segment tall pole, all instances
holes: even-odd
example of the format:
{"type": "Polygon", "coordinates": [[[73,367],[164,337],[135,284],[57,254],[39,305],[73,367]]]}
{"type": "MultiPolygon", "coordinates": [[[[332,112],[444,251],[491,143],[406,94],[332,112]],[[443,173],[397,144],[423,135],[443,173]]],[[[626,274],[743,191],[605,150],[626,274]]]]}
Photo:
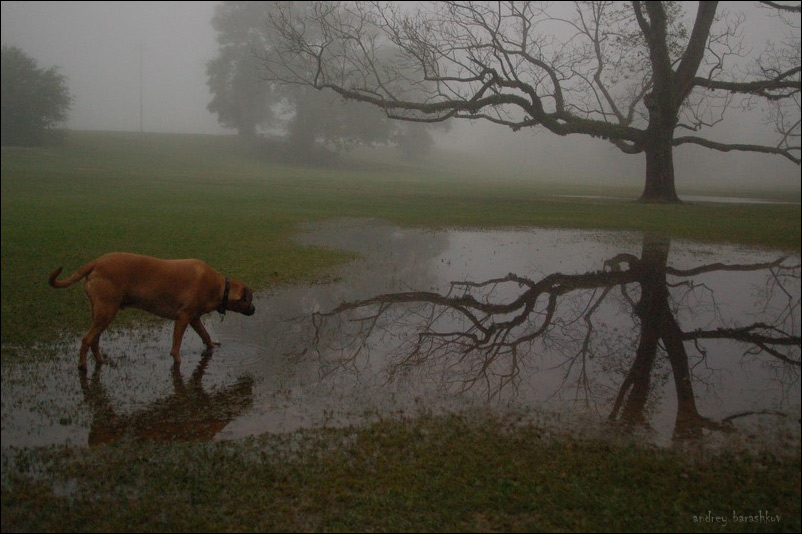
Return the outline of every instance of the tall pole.
{"type": "Polygon", "coordinates": [[[144,45],[140,44],[139,49],[139,132],[143,134],[143,46],[144,45]]]}

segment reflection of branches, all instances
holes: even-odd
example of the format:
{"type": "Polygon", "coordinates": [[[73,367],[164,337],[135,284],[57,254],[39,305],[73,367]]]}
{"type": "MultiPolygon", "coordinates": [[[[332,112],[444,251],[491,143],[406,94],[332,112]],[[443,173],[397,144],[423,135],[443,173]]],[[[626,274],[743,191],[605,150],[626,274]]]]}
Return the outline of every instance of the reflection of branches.
{"type": "MultiPolygon", "coordinates": [[[[603,288],[599,297],[593,296],[589,301],[587,306],[580,315],[581,319],[585,324],[585,331],[580,348],[570,357],[560,365],[565,369],[559,386],[555,391],[553,395],[557,394],[559,390],[566,386],[570,380],[575,366],[579,368],[578,375],[576,379],[576,388],[575,401],[584,400],[586,405],[592,396],[592,387],[591,382],[592,374],[589,370],[589,361],[596,356],[591,343],[594,336],[594,328],[593,317],[607,297],[612,288],[608,286],[603,288]]],[[[621,284],[622,289],[627,286],[625,284],[621,284]]]]}
{"type": "Polygon", "coordinates": [[[786,363],[800,367],[800,357],[793,358],[778,350],[775,346],[793,347],[802,345],[802,338],[798,335],[792,335],[777,328],[763,323],[754,323],[756,324],[738,328],[720,328],[709,331],[698,330],[682,334],[684,340],[713,339],[728,339],[750,344],[759,351],[765,352],[777,358],[786,363]]]}
{"type": "Polygon", "coordinates": [[[692,269],[678,269],[667,266],[665,270],[667,274],[682,277],[688,277],[710,272],[731,271],[736,272],[755,271],[776,268],[781,268],[787,270],[799,269],[799,265],[793,266],[783,266],[782,264],[785,258],[778,258],[776,261],[753,264],[733,264],[715,263],[697,267],[692,269]]]}
{"type": "Polygon", "coordinates": [[[537,282],[512,274],[505,277],[481,282],[456,282],[452,284],[452,291],[445,295],[431,292],[411,292],[382,295],[361,301],[342,304],[330,312],[314,314],[315,340],[320,340],[320,329],[327,318],[353,311],[375,309],[367,314],[348,320],[353,324],[358,324],[358,342],[343,353],[339,363],[351,365],[365,347],[365,343],[376,327],[378,319],[389,311],[391,305],[415,304],[414,311],[421,305],[431,306],[425,328],[419,331],[413,347],[396,365],[405,368],[433,358],[453,359],[445,365],[451,369],[462,368],[462,390],[483,381],[491,397],[508,384],[515,383],[519,375],[522,349],[529,346],[536,340],[545,338],[550,330],[565,325],[556,319],[559,297],[576,290],[604,288],[601,298],[582,315],[588,322],[612,287],[634,281],[633,272],[620,271],[601,271],[578,275],[552,274],[537,282]],[[496,289],[510,284],[525,288],[524,292],[509,302],[492,301],[496,289]],[[490,288],[481,300],[470,292],[490,288]],[[456,296],[452,294],[458,289],[462,289],[456,296]]]}
{"type": "Polygon", "coordinates": [[[625,366],[608,417],[644,425],[658,356],[664,353],[671,372],[677,399],[676,434],[692,435],[702,428],[721,428],[720,424],[709,421],[698,413],[693,387],[694,379],[685,343],[692,343],[704,358],[703,341],[728,340],[747,346],[748,354],[768,354],[777,365],[800,367],[799,307],[799,265],[787,265],[784,259],[752,264],[711,264],[683,270],[667,266],[669,243],[646,236],[640,258],[632,254],[619,254],[604,262],[603,270],[579,274],[554,273],[535,280],[514,274],[489,280],[452,282],[447,293],[413,291],[381,295],[364,300],[343,303],[330,311],[313,314],[314,350],[329,365],[357,368],[367,364],[377,346],[390,377],[426,369],[420,376],[459,391],[480,387],[492,399],[509,387],[516,392],[527,366],[561,372],[551,396],[555,396],[574,380],[577,398],[587,402],[609,385],[611,368],[625,366]],[[765,312],[759,321],[742,325],[717,325],[713,328],[682,330],[671,291],[682,290],[681,301],[700,291],[718,309],[713,295],[716,284],[695,280],[699,276],[730,272],[765,272],[769,281],[764,312],[770,309],[768,301],[781,297],[788,300],[774,317],[765,312]],[[598,358],[598,340],[617,339],[604,357],[598,358]],[[637,332],[637,338],[629,340],[621,321],[628,321],[637,332]],[[616,323],[614,335],[599,326],[609,319],[616,323]]]}

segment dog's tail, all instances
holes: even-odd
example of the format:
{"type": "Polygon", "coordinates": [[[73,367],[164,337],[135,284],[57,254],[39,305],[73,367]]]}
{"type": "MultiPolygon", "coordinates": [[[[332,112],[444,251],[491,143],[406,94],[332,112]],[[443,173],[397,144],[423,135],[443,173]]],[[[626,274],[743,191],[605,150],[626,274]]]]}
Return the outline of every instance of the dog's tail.
{"type": "Polygon", "coordinates": [[[94,269],[94,262],[86,264],[80,268],[67,278],[60,281],[56,279],[61,273],[63,269],[61,266],[51,273],[49,277],[49,284],[55,288],[64,288],[69,286],[80,280],[89,274],[94,269]]]}

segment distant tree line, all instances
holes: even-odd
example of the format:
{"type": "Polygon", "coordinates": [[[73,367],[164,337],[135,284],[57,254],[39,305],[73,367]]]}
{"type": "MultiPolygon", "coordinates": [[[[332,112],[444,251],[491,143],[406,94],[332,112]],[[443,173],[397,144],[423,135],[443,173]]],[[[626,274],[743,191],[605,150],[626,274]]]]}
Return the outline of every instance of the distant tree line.
{"type": "Polygon", "coordinates": [[[2,145],[33,146],[55,141],[61,137],[62,132],[60,128],[66,120],[72,103],[72,97],[68,89],[66,76],[60,75],[56,67],[46,68],[39,67],[37,62],[17,47],[2,45],[2,113],[0,121],[2,125],[2,145]]]}
{"type": "MultiPolygon", "coordinates": [[[[266,57],[275,51],[267,44],[272,40],[270,18],[276,14],[277,4],[272,2],[228,1],[219,5],[212,21],[219,46],[218,55],[207,63],[208,85],[213,97],[207,109],[216,114],[221,125],[237,131],[242,136],[260,140],[262,149],[291,159],[308,161],[326,159],[337,153],[361,145],[394,144],[408,157],[417,157],[426,154],[434,142],[429,128],[425,125],[398,122],[390,120],[383,111],[361,103],[347,101],[334,93],[323,93],[308,87],[270,82],[265,79],[263,63],[266,57]]],[[[296,3],[296,8],[304,9],[305,3],[296,3]]]]}

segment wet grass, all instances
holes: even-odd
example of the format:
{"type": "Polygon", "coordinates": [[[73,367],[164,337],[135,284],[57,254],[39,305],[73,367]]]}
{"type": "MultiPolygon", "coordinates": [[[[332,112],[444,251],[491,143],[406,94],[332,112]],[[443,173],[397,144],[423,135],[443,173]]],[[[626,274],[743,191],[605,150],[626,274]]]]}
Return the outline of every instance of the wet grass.
{"type": "Polygon", "coordinates": [[[56,448],[23,452],[16,457],[12,476],[3,475],[2,531],[169,532],[283,531],[324,532],[523,532],[556,531],[612,532],[675,531],[712,532],[798,532],[800,528],[800,455],[781,458],[766,454],[724,453],[704,457],[638,446],[626,446],[548,436],[540,429],[495,418],[456,416],[381,421],[364,428],[328,429],[254,438],[236,443],[124,444],[87,450],[56,448]]]}
{"type": "MultiPolygon", "coordinates": [[[[265,436],[234,443],[127,443],[90,449],[64,447],[2,451],[2,531],[522,531],[553,530],[610,531],[800,531],[800,462],[798,448],[787,457],[748,453],[690,457],[679,452],[567,439],[546,439],[541,428],[510,426],[499,420],[455,417],[383,422],[361,429],[307,431],[284,436],[265,436]],[[750,518],[761,511],[781,518],[778,523],[733,523],[733,514],[750,518]],[[709,513],[729,519],[726,526],[692,520],[709,513]]],[[[68,271],[109,250],[126,250],[166,257],[201,257],[215,267],[266,292],[277,285],[310,281],[347,257],[338,251],[300,246],[292,240],[304,223],[337,217],[378,217],[404,225],[489,227],[524,226],[662,231],[678,238],[771,247],[800,251],[800,206],[686,204],[677,206],[650,206],[628,201],[557,198],[555,194],[638,196],[638,188],[613,189],[592,185],[575,190],[538,175],[524,181],[494,169],[406,164],[391,158],[359,160],[333,169],[283,165],[263,161],[233,137],[77,133],[65,147],[2,150],[2,365],[49,356],[35,346],[84,330],[88,320],[86,299],[78,287],[57,293],[46,284],[48,274],[61,264],[68,271]]],[[[125,313],[121,320],[148,320],[144,315],[125,313]]]]}
{"type": "Polygon", "coordinates": [[[573,188],[536,175],[526,181],[489,166],[478,166],[469,171],[454,164],[408,164],[391,155],[353,160],[333,168],[281,165],[263,160],[236,137],[74,132],[65,146],[36,149],[2,148],[2,328],[4,345],[53,339],[54,332],[78,332],[86,326],[86,302],[80,290],[66,290],[57,296],[46,283],[48,273],[62,264],[67,272],[100,254],[117,249],[167,257],[200,257],[216,268],[257,288],[308,281],[346,257],[338,251],[300,246],[292,240],[304,223],[337,217],[377,217],[403,225],[488,227],[523,226],[666,232],[674,237],[800,250],[800,206],[703,204],[695,203],[673,206],[645,205],[633,201],[561,198],[555,194],[609,194],[637,198],[638,188],[612,188],[597,184],[573,188]]]}

